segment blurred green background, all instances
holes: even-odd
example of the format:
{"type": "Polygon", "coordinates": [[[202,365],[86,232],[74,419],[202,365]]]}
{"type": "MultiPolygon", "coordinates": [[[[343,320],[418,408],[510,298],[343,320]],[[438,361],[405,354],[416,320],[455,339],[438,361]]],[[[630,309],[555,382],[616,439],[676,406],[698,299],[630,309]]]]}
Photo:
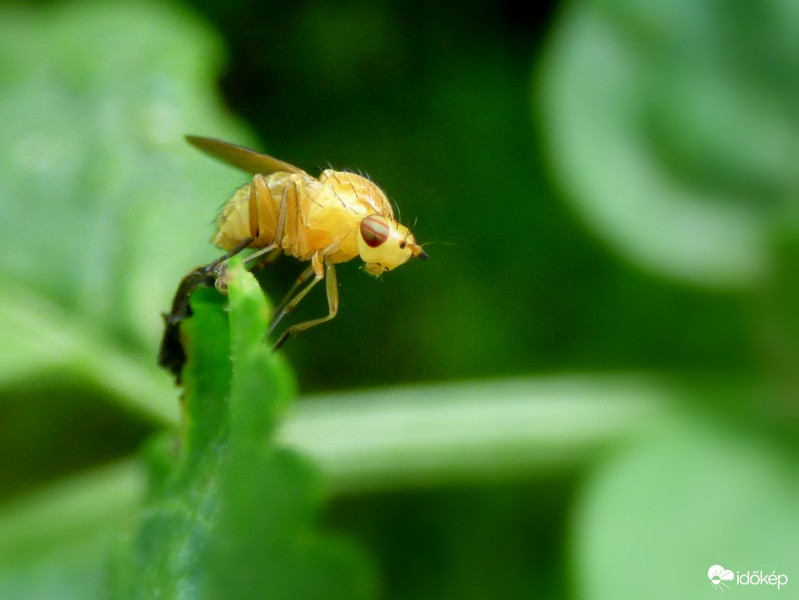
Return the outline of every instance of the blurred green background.
{"type": "MultiPolygon", "coordinates": [[[[155,365],[162,317],[182,275],[219,254],[209,243],[217,210],[246,176],[200,155],[181,139],[184,133],[214,136],[256,147],[315,173],[328,165],[366,171],[392,197],[430,256],[376,280],[350,264],[338,269],[342,310],[336,320],[291,339],[282,352],[295,371],[301,396],[285,437],[319,461],[331,484],[323,526],[355,540],[374,559],[384,598],[548,598],[703,597],[715,592],[706,575],[710,565],[799,576],[795,548],[799,533],[799,110],[799,4],[789,0],[754,3],[741,0],[594,0],[540,3],[530,13],[512,2],[273,2],[203,0],[132,2],[17,2],[0,6],[0,253],[0,598],[85,598],[101,585],[107,540],[142,488],[132,456],[150,434],[177,421],[179,391],[155,365]]],[[[259,276],[270,297],[278,299],[302,267],[286,258],[259,276]]],[[[327,311],[321,289],[291,316],[298,321],[327,311]]],[[[761,585],[746,597],[775,591],[761,585]]]]}

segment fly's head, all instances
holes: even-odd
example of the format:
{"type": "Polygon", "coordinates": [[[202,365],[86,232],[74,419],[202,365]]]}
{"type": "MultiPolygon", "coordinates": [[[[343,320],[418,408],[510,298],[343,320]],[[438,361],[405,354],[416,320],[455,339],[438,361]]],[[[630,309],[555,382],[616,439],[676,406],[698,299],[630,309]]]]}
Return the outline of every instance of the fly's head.
{"type": "Polygon", "coordinates": [[[360,223],[357,239],[359,254],[365,264],[365,269],[370,275],[378,276],[403,264],[413,257],[417,257],[425,261],[428,257],[416,242],[414,237],[407,227],[380,215],[373,214],[364,218],[360,223]]]}

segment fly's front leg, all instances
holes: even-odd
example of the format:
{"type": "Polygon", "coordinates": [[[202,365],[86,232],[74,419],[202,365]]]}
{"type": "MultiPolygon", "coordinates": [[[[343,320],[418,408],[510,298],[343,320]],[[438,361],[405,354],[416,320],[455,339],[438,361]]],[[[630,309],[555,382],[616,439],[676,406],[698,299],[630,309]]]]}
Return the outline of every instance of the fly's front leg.
{"type": "MultiPolygon", "coordinates": [[[[328,302],[329,312],[326,316],[290,326],[281,336],[275,344],[273,350],[280,348],[290,336],[297,333],[328,321],[334,318],[338,312],[339,304],[337,281],[334,265],[331,263],[325,263],[326,290],[328,302]]],[[[289,303],[284,310],[284,313],[289,311],[298,303],[302,296],[298,294],[299,297],[289,303]]],[[[312,283],[304,291],[306,292],[321,278],[317,276],[312,283]]]]}

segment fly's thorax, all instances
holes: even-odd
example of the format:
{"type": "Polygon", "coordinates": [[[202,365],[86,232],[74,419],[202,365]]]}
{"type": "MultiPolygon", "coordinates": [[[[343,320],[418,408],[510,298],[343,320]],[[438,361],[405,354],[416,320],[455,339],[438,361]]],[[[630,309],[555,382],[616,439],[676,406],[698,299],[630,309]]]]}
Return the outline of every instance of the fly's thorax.
{"type": "Polygon", "coordinates": [[[393,269],[405,263],[413,256],[426,257],[420,246],[416,242],[412,233],[403,225],[379,215],[369,215],[360,222],[358,230],[357,241],[359,254],[365,264],[365,269],[368,273],[376,276],[393,269]]]}
{"type": "Polygon", "coordinates": [[[393,210],[391,204],[383,190],[368,178],[355,173],[328,169],[322,172],[318,180],[329,188],[338,202],[356,212],[363,215],[375,213],[393,219],[393,210]]]}

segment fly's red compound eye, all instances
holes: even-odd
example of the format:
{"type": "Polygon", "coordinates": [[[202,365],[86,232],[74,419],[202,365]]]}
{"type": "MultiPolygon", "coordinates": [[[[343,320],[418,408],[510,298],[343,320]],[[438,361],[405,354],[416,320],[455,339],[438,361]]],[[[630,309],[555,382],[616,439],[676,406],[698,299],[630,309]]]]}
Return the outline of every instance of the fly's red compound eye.
{"type": "Polygon", "coordinates": [[[390,232],[389,224],[385,218],[377,215],[371,215],[364,218],[360,223],[360,233],[365,243],[371,248],[375,248],[385,243],[389,236],[390,232]]]}

